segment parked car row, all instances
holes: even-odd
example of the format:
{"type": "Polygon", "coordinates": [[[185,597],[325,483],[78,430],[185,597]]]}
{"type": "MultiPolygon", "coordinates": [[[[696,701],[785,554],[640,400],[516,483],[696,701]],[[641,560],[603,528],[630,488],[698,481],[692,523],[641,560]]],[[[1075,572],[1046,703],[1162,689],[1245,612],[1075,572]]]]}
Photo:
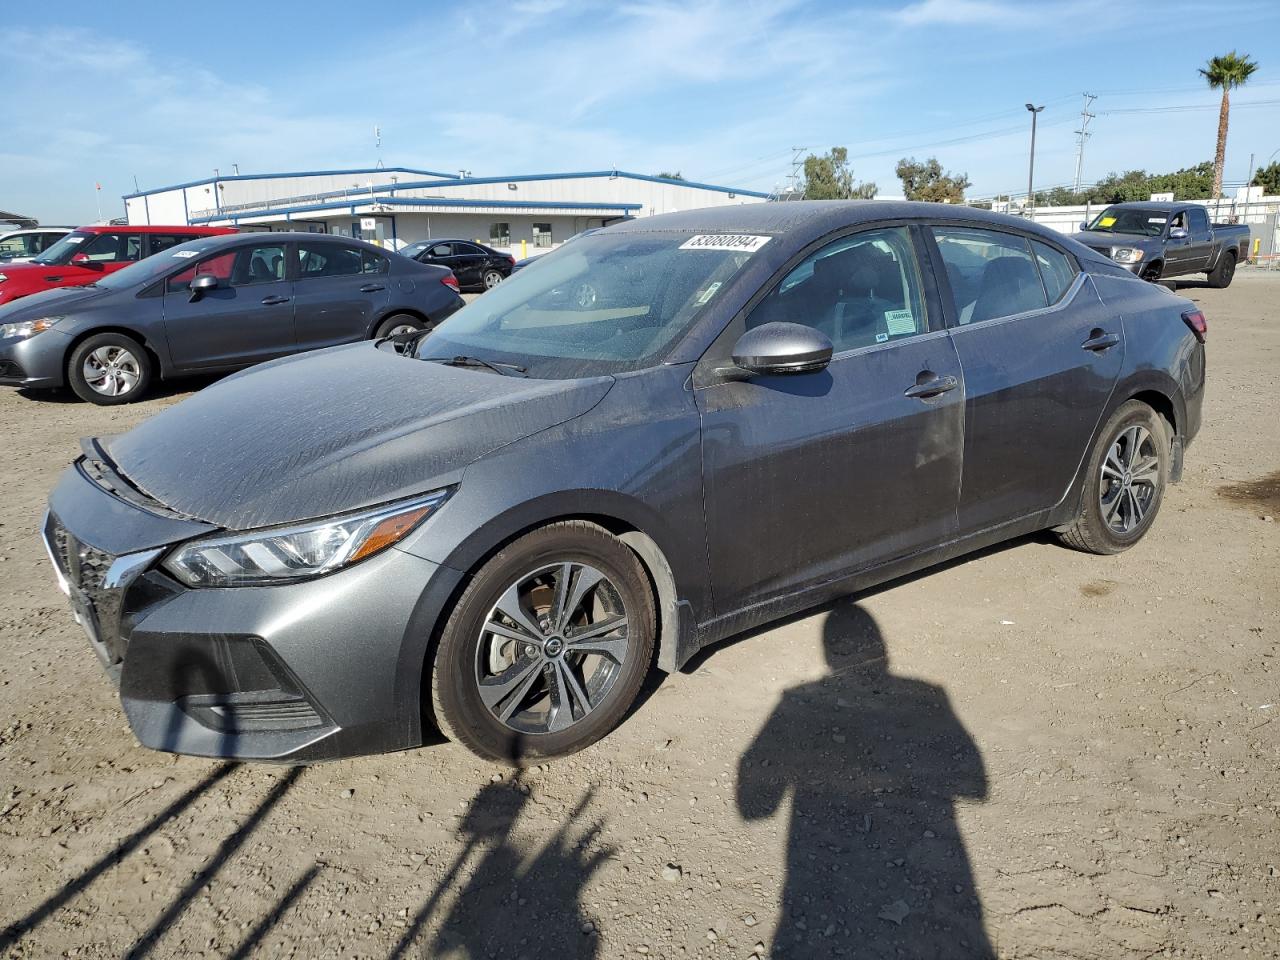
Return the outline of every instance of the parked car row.
{"type": "Polygon", "coordinates": [[[415,242],[401,249],[400,254],[423,263],[446,267],[452,270],[463,290],[490,290],[511,274],[517,263],[515,258],[473,241],[457,239],[437,239],[415,242]]]}
{"type": "MultiPolygon", "coordinates": [[[[112,678],[135,736],[149,748],[206,756],[302,762],[415,747],[439,730],[487,759],[514,761],[577,751],[608,733],[629,710],[652,666],[674,672],[706,644],[831,599],[1013,537],[1051,528],[1069,546],[1102,555],[1126,550],[1147,534],[1200,426],[1205,380],[1205,317],[1194,303],[1137,277],[1087,246],[1026,220],[942,204],[804,201],[695,210],[632,221],[586,234],[425,331],[279,359],[213,385],[122,435],[91,440],[52,493],[43,533],[60,585],[112,678]]],[[[271,234],[198,240],[104,279],[105,292],[54,291],[30,319],[60,310],[55,297],[96,296],[113,324],[141,308],[193,364],[249,362],[303,345],[229,346],[206,311],[226,311],[239,344],[285,303],[318,325],[337,302],[387,295],[364,330],[333,330],[326,343],[392,329],[415,291],[440,295],[447,272],[338,238],[271,234]]],[[[87,381],[116,383],[144,348],[173,370],[178,361],[159,335],[149,339],[82,341],[72,367],[87,381]]],[[[75,344],[80,328],[50,317],[52,327],[30,339],[75,344]]]]}
{"type": "Polygon", "coordinates": [[[207,230],[197,239],[169,244],[181,234],[89,227],[67,237],[65,250],[50,249],[65,266],[39,261],[31,265],[50,286],[49,271],[90,271],[92,282],[66,276],[65,285],[31,294],[0,311],[0,385],[39,388],[68,386],[81,398],[104,406],[142,398],[153,379],[232,370],[301,351],[421,330],[446,318],[463,304],[455,277],[447,268],[418,263],[361,241],[307,233],[232,233],[207,230]],[[118,258],[122,250],[162,248],[139,263],[118,258]]]}

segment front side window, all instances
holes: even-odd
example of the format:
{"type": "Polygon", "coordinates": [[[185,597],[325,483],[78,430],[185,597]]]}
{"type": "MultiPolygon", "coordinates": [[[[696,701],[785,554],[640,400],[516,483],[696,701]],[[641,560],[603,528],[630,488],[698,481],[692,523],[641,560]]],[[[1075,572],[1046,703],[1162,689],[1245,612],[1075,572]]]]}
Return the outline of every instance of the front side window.
{"type": "Polygon", "coordinates": [[[490,225],[489,237],[491,245],[501,247],[510,246],[510,222],[495,222],[490,225]]]}
{"type": "Polygon", "coordinates": [[[33,234],[20,234],[0,240],[0,258],[19,257],[26,257],[33,256],[40,252],[38,247],[39,235],[33,234]]]}
{"type": "Polygon", "coordinates": [[[72,256],[83,253],[91,262],[100,263],[129,262],[141,259],[141,236],[136,234],[129,235],[121,233],[102,233],[89,236],[74,249],[72,256]]]}
{"type": "Polygon", "coordinates": [[[336,243],[313,243],[303,242],[298,245],[299,265],[298,279],[308,279],[322,277],[347,276],[358,275],[363,271],[361,250],[336,243]]]}
{"type": "Polygon", "coordinates": [[[177,274],[167,280],[166,289],[169,293],[185,292],[189,290],[191,282],[196,276],[211,275],[218,279],[221,286],[236,287],[273,282],[285,279],[285,249],[282,244],[243,247],[212,256],[177,274]]]}
{"type": "Polygon", "coordinates": [[[536,223],[532,224],[533,242],[534,247],[549,247],[553,244],[552,233],[552,225],[549,223],[536,223]]]}
{"type": "Polygon", "coordinates": [[[1026,238],[989,230],[962,227],[933,227],[933,233],[944,263],[961,325],[1019,314],[1048,307],[1048,300],[1026,238]]]}
{"type": "Polygon", "coordinates": [[[909,230],[903,226],[863,232],[835,241],[809,256],[791,271],[767,297],[756,306],[747,320],[748,329],[770,322],[791,322],[812,326],[827,335],[837,353],[914,335],[928,330],[920,278],[909,230]]]}

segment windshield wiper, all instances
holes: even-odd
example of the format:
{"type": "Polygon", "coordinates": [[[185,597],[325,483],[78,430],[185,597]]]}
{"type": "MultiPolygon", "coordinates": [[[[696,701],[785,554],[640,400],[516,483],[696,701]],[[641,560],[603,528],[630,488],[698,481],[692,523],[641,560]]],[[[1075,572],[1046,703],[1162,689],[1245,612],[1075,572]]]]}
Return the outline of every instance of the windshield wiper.
{"type": "Polygon", "coordinates": [[[527,368],[517,365],[488,361],[477,357],[460,355],[452,357],[424,357],[419,359],[429,362],[437,362],[444,365],[460,367],[477,367],[486,368],[503,375],[510,375],[527,376],[527,368]]]}

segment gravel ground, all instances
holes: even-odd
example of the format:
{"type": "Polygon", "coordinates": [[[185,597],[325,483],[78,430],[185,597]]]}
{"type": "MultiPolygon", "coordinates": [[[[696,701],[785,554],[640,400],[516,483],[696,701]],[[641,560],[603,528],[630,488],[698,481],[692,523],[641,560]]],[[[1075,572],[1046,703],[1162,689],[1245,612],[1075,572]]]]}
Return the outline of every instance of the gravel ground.
{"type": "Polygon", "coordinates": [[[622,729],[578,757],[518,773],[482,764],[452,745],[307,768],[240,766],[152,753],[136,746],[110,686],[65,606],[34,532],[46,493],[84,435],[120,432],[202,384],[188,384],[140,405],[110,411],[55,397],[0,392],[4,490],[0,508],[0,951],[16,956],[584,957],[982,956],[1054,958],[1280,956],[1280,580],[1280,415],[1280,277],[1242,274],[1228,291],[1188,288],[1210,317],[1210,383],[1203,430],[1151,536],[1119,558],[1092,558],[1031,537],[741,638],[700,655],[690,671],[655,682],[622,729]]]}

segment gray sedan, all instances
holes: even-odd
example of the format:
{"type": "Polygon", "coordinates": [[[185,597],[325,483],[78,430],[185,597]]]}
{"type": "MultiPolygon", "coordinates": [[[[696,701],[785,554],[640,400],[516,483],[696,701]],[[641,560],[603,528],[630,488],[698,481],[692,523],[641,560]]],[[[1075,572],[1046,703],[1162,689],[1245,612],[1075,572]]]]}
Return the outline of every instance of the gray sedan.
{"type": "Polygon", "coordinates": [[[303,233],[257,233],[205,238],[181,244],[82,287],[62,288],[35,294],[0,309],[0,385],[34,388],[70,386],[80,398],[99,404],[116,404],[141,399],[153,379],[232,370],[302,351],[424,329],[450,315],[462,305],[456,280],[448,269],[416,263],[360,241],[303,233]]]}
{"type": "Polygon", "coordinates": [[[938,204],[798,202],[700,209],[628,222],[585,236],[504,282],[428,333],[279,360],[218,383],[122,435],[91,441],[52,493],[44,535],[63,589],[119,691],[126,716],[143,745],[184,754],[300,762],[421,745],[434,726],[484,757],[508,760],[565,754],[601,738],[626,715],[652,666],[674,672],[702,646],[837,597],[1018,535],[1051,528],[1071,547],[1103,555],[1129,549],[1149,531],[1202,418],[1205,319],[1196,306],[1061,235],[1023,220],[938,204]],[[598,293],[586,303],[572,293],[585,281],[598,293]]]}

